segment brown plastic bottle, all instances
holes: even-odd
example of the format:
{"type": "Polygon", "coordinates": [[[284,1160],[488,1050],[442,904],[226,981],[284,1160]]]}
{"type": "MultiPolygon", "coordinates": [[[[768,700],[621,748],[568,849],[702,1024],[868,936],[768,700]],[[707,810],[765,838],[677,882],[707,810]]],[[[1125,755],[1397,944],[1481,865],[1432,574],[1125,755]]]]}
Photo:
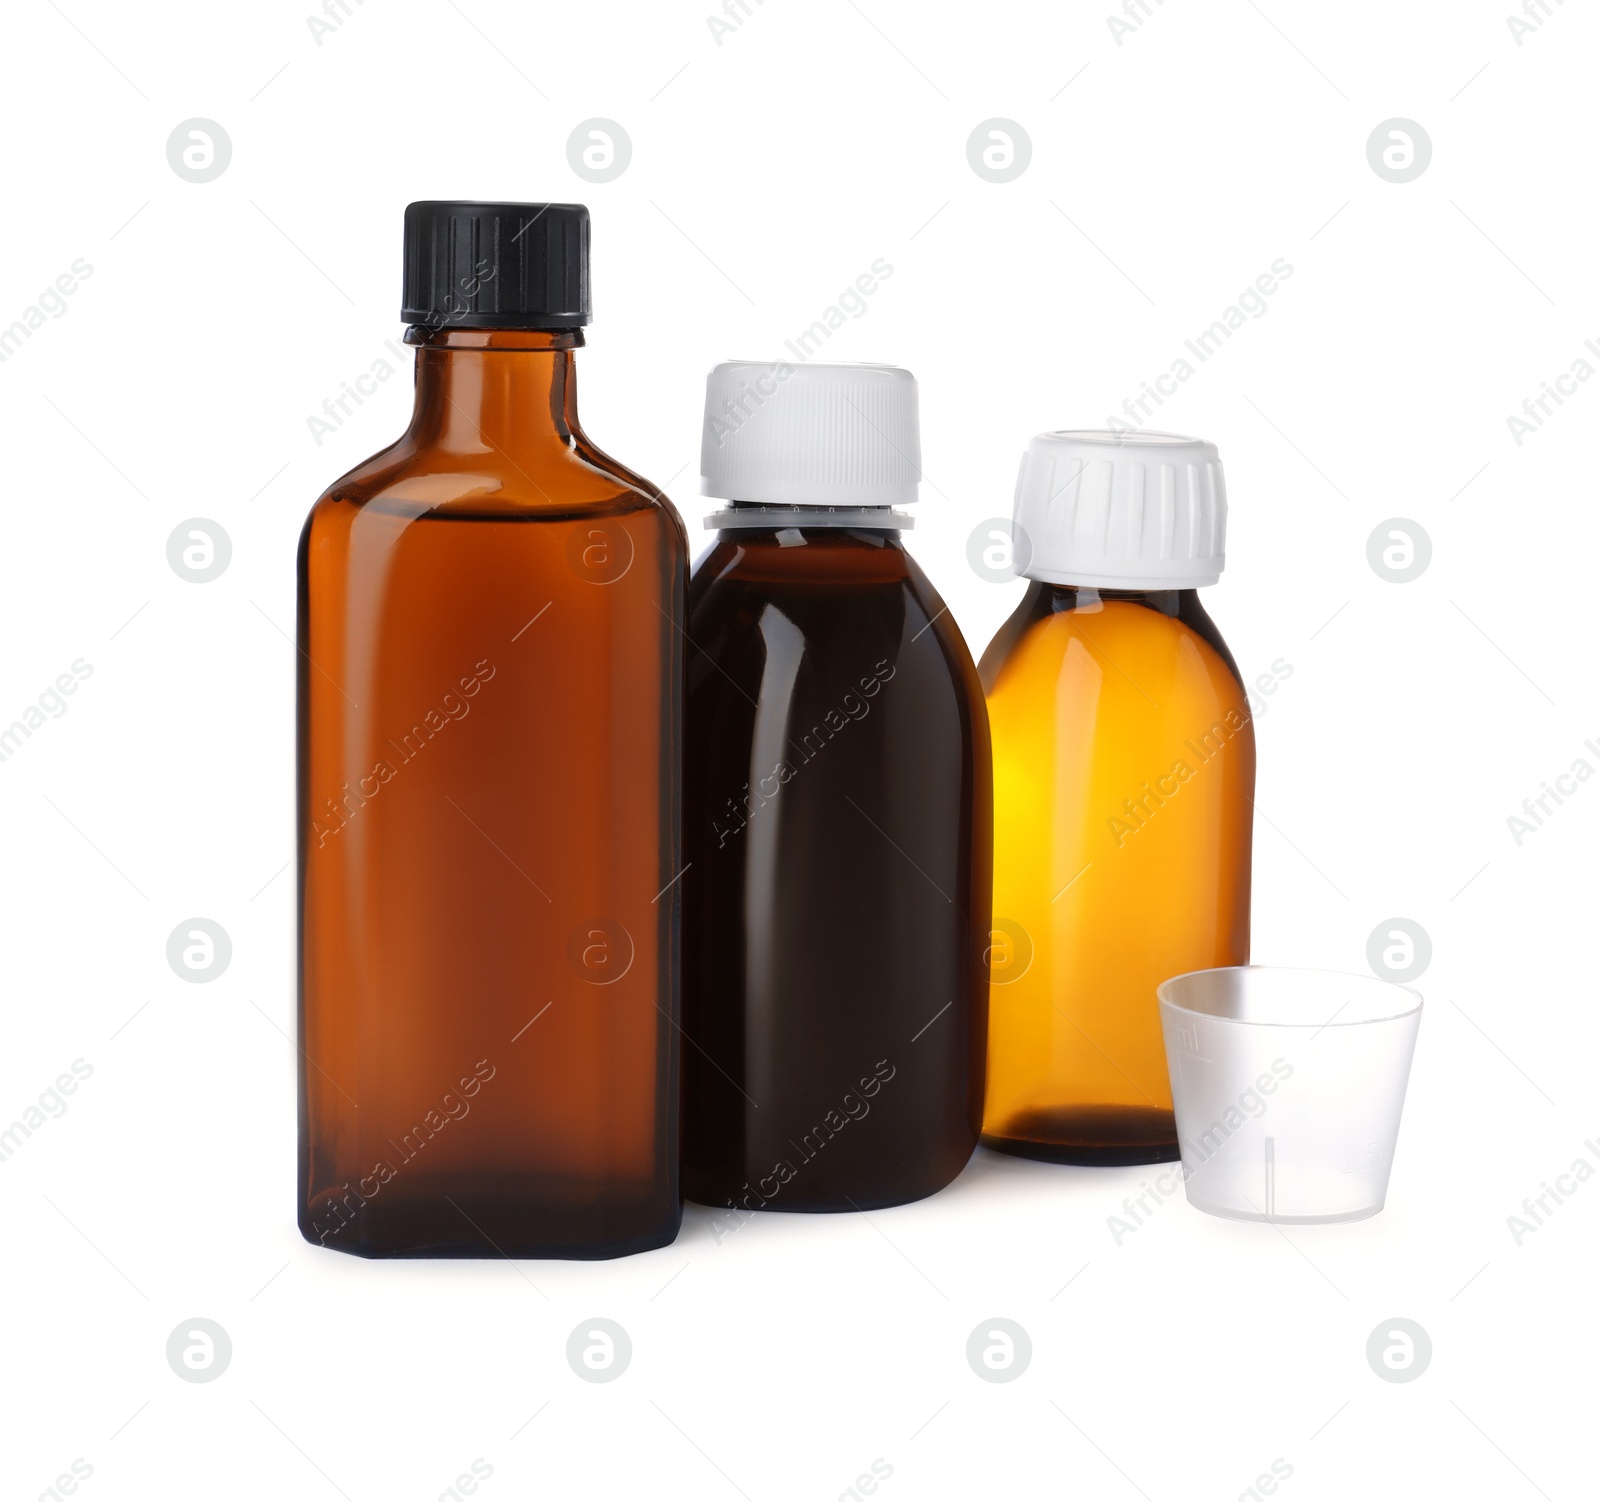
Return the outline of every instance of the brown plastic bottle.
{"type": "Polygon", "coordinates": [[[719,1239],[753,1211],[862,1211],[932,1195],[961,1172],[976,1145],[982,1112],[991,854],[989,737],[979,679],[958,627],[900,539],[907,518],[882,502],[916,496],[915,382],[894,367],[788,366],[730,445],[716,443],[715,415],[746,378],[755,392],[767,367],[728,364],[712,372],[706,490],[735,500],[691,580],[685,840],[685,1194],[720,1211],[713,1228],[719,1239]],[[794,505],[760,505],[762,494],[797,498],[794,505]]]}
{"type": "Polygon", "coordinates": [[[298,1224],[309,1241],[366,1256],[608,1257],[670,1243],[679,1225],[676,993],[683,606],[687,555],[683,524],[658,490],[595,448],[578,426],[572,358],[588,319],[587,212],[580,206],[438,203],[407,208],[406,320],[418,352],[412,425],[397,442],[335,483],[310,512],[299,555],[300,1146],[298,1224]]]}

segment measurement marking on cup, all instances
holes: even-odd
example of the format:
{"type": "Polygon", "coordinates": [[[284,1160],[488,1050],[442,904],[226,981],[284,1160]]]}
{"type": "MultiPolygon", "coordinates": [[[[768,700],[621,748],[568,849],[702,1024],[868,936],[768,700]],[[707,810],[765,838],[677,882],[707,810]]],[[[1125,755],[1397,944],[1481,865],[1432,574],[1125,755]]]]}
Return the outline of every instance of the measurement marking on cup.
{"type": "Polygon", "coordinates": [[[1268,1135],[1265,1139],[1264,1183],[1265,1213],[1270,1220],[1275,1214],[1275,1139],[1268,1135]]]}
{"type": "Polygon", "coordinates": [[[515,1042],[553,1005],[553,1001],[548,1003],[514,1035],[511,1041],[515,1042]]]}

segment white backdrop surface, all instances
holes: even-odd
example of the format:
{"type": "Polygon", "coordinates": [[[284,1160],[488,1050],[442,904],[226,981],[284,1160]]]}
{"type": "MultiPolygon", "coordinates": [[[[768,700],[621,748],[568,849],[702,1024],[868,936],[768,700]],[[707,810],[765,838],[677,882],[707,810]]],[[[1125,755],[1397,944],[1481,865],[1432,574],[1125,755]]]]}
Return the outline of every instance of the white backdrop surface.
{"type": "Polygon", "coordinates": [[[1575,1498],[1594,1495],[1594,1260],[1600,1201],[1593,936],[1600,784],[1600,733],[1593,622],[1600,301],[1594,290],[1597,17],[1576,3],[1235,0],[929,7],[902,0],[516,5],[507,0],[302,0],[244,5],[15,0],[4,14],[7,220],[0,280],[0,372],[7,545],[0,552],[0,724],[27,728],[0,747],[6,997],[0,1087],[3,1250],[0,1481],[17,1498],[849,1497],[1575,1498]],[[595,321],[578,369],[585,426],[601,445],[669,490],[700,543],[697,450],[704,372],[720,358],[777,356],[816,320],[837,323],[818,357],[905,364],[922,382],[925,482],[911,544],[978,654],[1022,592],[968,567],[970,534],[1008,511],[1018,456],[1036,430],[1101,425],[1154,388],[1143,420],[1219,443],[1232,502],[1227,574],[1205,598],[1247,677],[1292,665],[1260,715],[1254,959],[1362,971],[1373,931],[1401,917],[1429,936],[1425,1012],[1387,1210],[1361,1225],[1279,1228],[1209,1220],[1173,1194],[1129,1233],[1113,1223],[1153,1170],[1082,1171],[980,1154],[948,1192],[872,1216],[760,1217],[724,1236],[693,1206],[675,1246],[615,1263],[369,1263],[314,1250],[295,1231],[292,867],[294,543],[313,497],[405,425],[411,388],[398,325],[401,209],[421,197],[583,200],[593,211],[595,321]],[[629,1332],[632,1362],[615,1382],[581,1382],[566,1360],[568,1334],[598,1316],[629,1332]],[[186,984],[167,962],[168,935],[198,915],[229,935],[231,963],[211,984],[186,984]],[[1014,1382],[979,1381],[965,1355],[972,1330],[1003,1317],[1029,1333],[1032,1362],[1014,1382]],[[1428,1332],[1432,1357],[1414,1381],[1381,1381],[1367,1339],[1400,1318],[1428,1332]],[[168,563],[168,536],[193,517],[227,533],[228,567],[201,585],[168,563]],[[178,1380],[167,1338],[201,1319],[224,1330],[232,1353],[215,1381],[178,1380]],[[1399,583],[1369,563],[1368,538],[1398,518],[1428,566],[1399,583]],[[623,138],[626,167],[586,181],[568,158],[578,128],[623,138]],[[168,141],[191,120],[230,151],[171,164],[168,141]],[[381,361],[396,372],[332,420],[326,408],[381,361]]]}

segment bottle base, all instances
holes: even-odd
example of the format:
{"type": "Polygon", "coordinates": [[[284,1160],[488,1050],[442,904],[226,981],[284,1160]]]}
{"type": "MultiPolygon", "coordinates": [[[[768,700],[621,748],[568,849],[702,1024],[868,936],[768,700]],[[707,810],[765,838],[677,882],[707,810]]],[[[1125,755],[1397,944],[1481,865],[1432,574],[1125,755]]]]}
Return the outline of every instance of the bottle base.
{"type": "Polygon", "coordinates": [[[980,1141],[988,1148],[1015,1156],[1069,1165],[1107,1167],[1143,1165],[1179,1161],[1180,1155],[1173,1112],[1141,1107],[1091,1106],[1047,1108],[1019,1112],[1006,1122],[1004,1132],[984,1132],[980,1141]]]}
{"type": "Polygon", "coordinates": [[[796,1214],[848,1214],[894,1208],[927,1199],[948,1185],[939,1185],[910,1192],[896,1192],[820,1198],[804,1203],[779,1203],[775,1201],[755,1203],[718,1201],[710,1196],[687,1195],[688,1202],[713,1211],[762,1212],[796,1214]]]}
{"type": "Polygon", "coordinates": [[[301,1233],[311,1245],[368,1259],[490,1259],[607,1260],[667,1246],[678,1237],[683,1209],[676,1195],[665,1206],[658,1197],[644,1203],[600,1205],[556,1204],[475,1193],[459,1187],[440,1194],[384,1202],[377,1196],[355,1206],[349,1197],[323,1196],[298,1219],[301,1233]]]}
{"type": "Polygon", "coordinates": [[[753,1213],[759,1211],[798,1214],[847,1214],[892,1208],[925,1200],[949,1186],[965,1167],[971,1152],[951,1171],[909,1186],[905,1184],[815,1189],[803,1196],[781,1183],[770,1196],[761,1192],[761,1184],[776,1182],[769,1178],[763,1182],[753,1178],[741,1181],[728,1192],[710,1178],[695,1176],[686,1166],[684,1172],[684,1199],[715,1212],[753,1213]]]}

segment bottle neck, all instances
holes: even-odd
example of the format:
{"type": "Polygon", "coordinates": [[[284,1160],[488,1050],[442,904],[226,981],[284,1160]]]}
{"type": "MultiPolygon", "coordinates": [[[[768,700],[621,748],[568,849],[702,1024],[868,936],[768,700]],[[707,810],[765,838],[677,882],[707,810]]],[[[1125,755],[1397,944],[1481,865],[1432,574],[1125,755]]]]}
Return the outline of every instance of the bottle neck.
{"type": "Polygon", "coordinates": [[[914,522],[911,516],[890,506],[789,505],[733,501],[709,519],[706,525],[721,532],[756,531],[768,533],[802,531],[819,534],[830,531],[875,533],[887,538],[912,527],[914,522]]]}
{"type": "Polygon", "coordinates": [[[1016,612],[996,636],[983,660],[999,662],[1026,630],[1042,618],[1071,611],[1098,612],[1110,603],[1125,602],[1155,611],[1193,630],[1218,653],[1242,689],[1243,681],[1230,650],[1203,605],[1197,587],[1150,590],[1134,590],[1062,585],[1033,579],[1016,612]]]}
{"type": "Polygon", "coordinates": [[[406,333],[406,342],[417,347],[413,417],[408,435],[420,446],[467,455],[494,451],[511,456],[549,445],[569,447],[582,436],[577,413],[573,351],[584,343],[581,330],[541,331],[455,328],[430,330],[415,325],[406,333]]]}
{"type": "Polygon", "coordinates": [[[1056,613],[1079,609],[1097,610],[1105,602],[1120,601],[1133,602],[1172,617],[1181,617],[1186,603],[1191,607],[1198,606],[1199,600],[1197,589],[1131,589],[1078,585],[1065,585],[1032,580],[1031,589],[1038,592],[1041,613],[1056,613]]]}
{"type": "Polygon", "coordinates": [[[899,529],[855,526],[832,523],[821,525],[802,520],[794,523],[783,521],[764,524],[715,528],[719,538],[746,548],[764,548],[791,549],[797,547],[904,551],[899,529]]]}

